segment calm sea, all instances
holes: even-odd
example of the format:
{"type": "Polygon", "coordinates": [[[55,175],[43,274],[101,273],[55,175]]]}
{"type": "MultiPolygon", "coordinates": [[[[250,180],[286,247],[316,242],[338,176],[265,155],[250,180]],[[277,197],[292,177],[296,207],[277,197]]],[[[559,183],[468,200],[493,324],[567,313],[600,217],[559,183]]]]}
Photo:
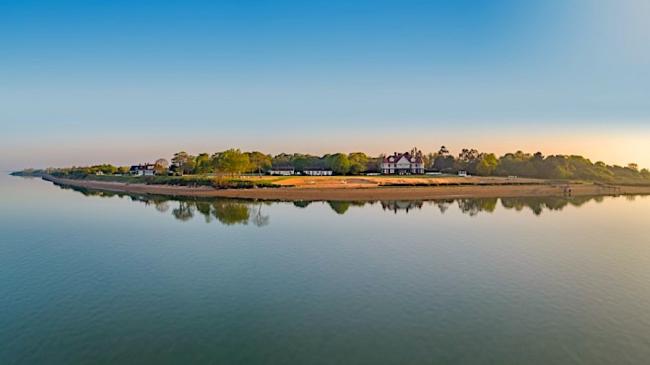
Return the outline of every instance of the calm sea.
{"type": "Polygon", "coordinates": [[[122,196],[61,188],[41,180],[1,176],[0,185],[0,364],[421,364],[444,363],[483,364],[641,364],[650,362],[650,197],[633,197],[522,199],[472,199],[437,201],[331,202],[263,202],[228,200],[173,200],[142,196],[122,196]]]}

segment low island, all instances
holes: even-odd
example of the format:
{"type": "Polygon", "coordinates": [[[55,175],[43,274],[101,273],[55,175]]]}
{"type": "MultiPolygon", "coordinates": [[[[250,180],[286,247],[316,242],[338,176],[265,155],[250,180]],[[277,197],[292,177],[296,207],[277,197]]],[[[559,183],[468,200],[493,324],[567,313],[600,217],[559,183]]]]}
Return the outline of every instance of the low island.
{"type": "Polygon", "coordinates": [[[91,178],[62,178],[43,174],[42,179],[61,185],[94,190],[139,194],[194,197],[218,197],[265,200],[332,200],[337,201],[396,200],[419,200],[457,198],[565,196],[617,195],[626,194],[650,194],[650,186],[621,186],[582,182],[567,182],[533,179],[440,176],[440,177],[417,176],[396,178],[397,177],[295,177],[287,178],[247,177],[240,181],[264,182],[264,186],[274,184],[270,187],[232,188],[222,188],[205,185],[172,185],[148,182],[144,177],[140,183],[132,178],[130,182],[91,178]]]}
{"type": "Polygon", "coordinates": [[[357,201],[390,199],[413,200],[460,198],[560,196],[650,194],[650,173],[632,164],[625,167],[607,165],[601,162],[594,163],[580,156],[529,154],[518,152],[499,157],[465,148],[456,158],[443,146],[437,153],[425,154],[416,148],[408,152],[370,157],[362,153],[323,155],[283,154],[272,156],[257,152],[243,152],[233,149],[210,155],[206,153],[193,156],[181,151],[173,156],[171,166],[164,158],[152,163],[121,167],[106,164],[87,167],[53,168],[38,170],[23,170],[13,175],[37,176],[56,184],[87,189],[126,193],[194,197],[217,197],[271,200],[353,200],[357,201]]]}

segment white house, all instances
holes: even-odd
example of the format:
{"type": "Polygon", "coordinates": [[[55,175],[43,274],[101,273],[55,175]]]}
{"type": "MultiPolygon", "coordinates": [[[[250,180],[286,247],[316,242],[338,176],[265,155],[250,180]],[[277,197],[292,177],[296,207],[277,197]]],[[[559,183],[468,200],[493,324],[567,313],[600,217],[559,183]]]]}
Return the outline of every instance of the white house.
{"type": "Polygon", "coordinates": [[[288,176],[295,175],[295,171],[293,167],[272,167],[266,172],[270,175],[288,176]]]}
{"type": "Polygon", "coordinates": [[[332,170],[328,169],[318,168],[308,168],[303,170],[304,175],[315,176],[331,176],[332,174],[332,170]]]}
{"type": "Polygon", "coordinates": [[[395,153],[384,158],[381,165],[381,170],[382,174],[396,174],[400,175],[415,174],[424,174],[424,164],[421,153],[422,152],[418,152],[414,155],[408,152],[404,153],[399,153],[395,152],[395,153]]]}
{"type": "Polygon", "coordinates": [[[154,176],[155,174],[155,164],[146,163],[146,164],[135,165],[131,166],[130,171],[129,169],[130,174],[138,176],[154,176]]]}

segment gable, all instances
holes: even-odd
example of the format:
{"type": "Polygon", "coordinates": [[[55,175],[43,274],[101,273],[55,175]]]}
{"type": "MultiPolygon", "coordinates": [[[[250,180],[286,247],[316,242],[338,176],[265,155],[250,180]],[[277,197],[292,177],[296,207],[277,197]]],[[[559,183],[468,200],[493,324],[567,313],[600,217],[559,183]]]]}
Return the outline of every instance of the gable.
{"type": "Polygon", "coordinates": [[[396,164],[406,164],[410,165],[411,163],[407,157],[408,156],[402,156],[398,161],[397,159],[396,164]]]}

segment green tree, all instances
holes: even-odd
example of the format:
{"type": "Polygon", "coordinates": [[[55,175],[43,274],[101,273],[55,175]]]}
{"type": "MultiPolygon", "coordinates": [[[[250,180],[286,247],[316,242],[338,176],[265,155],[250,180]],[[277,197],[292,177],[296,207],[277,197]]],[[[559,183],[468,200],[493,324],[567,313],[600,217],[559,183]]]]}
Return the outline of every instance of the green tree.
{"type": "Polygon", "coordinates": [[[329,166],[332,171],[337,174],[342,175],[347,174],[350,170],[350,162],[347,155],[341,153],[337,153],[328,157],[328,162],[329,166]]]}
{"type": "Polygon", "coordinates": [[[442,155],[444,154],[438,154],[434,160],[433,164],[433,168],[441,172],[450,172],[454,170],[455,164],[455,158],[448,154],[442,155]]]}
{"type": "Polygon", "coordinates": [[[476,174],[484,176],[488,176],[493,174],[496,170],[499,162],[497,158],[494,154],[490,153],[488,154],[481,154],[476,165],[476,174]]]}
{"type": "Polygon", "coordinates": [[[250,162],[249,157],[238,149],[230,149],[219,153],[215,155],[215,159],[217,170],[224,173],[228,173],[233,175],[240,174],[244,171],[250,166],[250,162]]]}
{"type": "Polygon", "coordinates": [[[455,159],[450,153],[449,149],[443,145],[434,156],[433,161],[430,162],[432,167],[436,170],[442,172],[451,172],[454,170],[456,163],[455,159]]]}
{"type": "Polygon", "coordinates": [[[206,174],[212,172],[213,170],[210,157],[208,153],[201,153],[195,158],[194,171],[195,174],[206,174]]]}
{"type": "Polygon", "coordinates": [[[194,172],[195,162],[195,157],[191,155],[184,151],[182,151],[174,154],[172,159],[172,163],[180,168],[180,172],[184,174],[190,174],[194,172]]]}
{"type": "Polygon", "coordinates": [[[250,164],[250,168],[249,166],[250,171],[255,171],[261,174],[263,170],[270,168],[272,163],[272,158],[268,155],[263,154],[262,152],[255,151],[253,152],[247,152],[246,154],[248,157],[250,164]]]}
{"type": "MultiPolygon", "coordinates": [[[[512,175],[528,177],[536,177],[539,173],[533,162],[533,156],[527,153],[523,153],[522,151],[518,151],[515,153],[509,153],[499,158],[499,164],[496,173],[497,175],[506,176],[512,175]]],[[[563,163],[563,161],[558,160],[557,163],[563,163]]]]}
{"type": "Polygon", "coordinates": [[[292,155],[285,153],[280,153],[272,158],[272,166],[289,166],[291,163],[292,155]]]}
{"type": "Polygon", "coordinates": [[[437,154],[435,153],[429,153],[427,154],[422,156],[425,169],[428,169],[432,167],[436,157],[437,157],[437,154]]]}
{"type": "Polygon", "coordinates": [[[291,166],[293,166],[296,171],[303,171],[306,167],[310,167],[315,159],[312,156],[300,154],[295,154],[291,157],[290,162],[291,166]]]}
{"type": "Polygon", "coordinates": [[[368,158],[367,171],[378,172],[380,172],[382,164],[385,158],[385,154],[381,154],[377,157],[373,157],[375,158],[370,157],[368,158]]]}
{"type": "Polygon", "coordinates": [[[473,174],[477,173],[476,169],[477,163],[478,165],[480,153],[475,149],[470,149],[464,148],[459,155],[458,159],[456,161],[456,170],[465,170],[473,174]]]}
{"type": "Polygon", "coordinates": [[[86,172],[95,174],[99,172],[100,172],[104,174],[114,174],[117,172],[118,168],[110,164],[103,164],[101,165],[96,165],[91,167],[87,169],[88,171],[86,172]]]}
{"type": "Polygon", "coordinates": [[[354,175],[366,171],[368,163],[368,156],[364,153],[360,152],[356,152],[348,155],[349,165],[349,172],[354,175]]]}

